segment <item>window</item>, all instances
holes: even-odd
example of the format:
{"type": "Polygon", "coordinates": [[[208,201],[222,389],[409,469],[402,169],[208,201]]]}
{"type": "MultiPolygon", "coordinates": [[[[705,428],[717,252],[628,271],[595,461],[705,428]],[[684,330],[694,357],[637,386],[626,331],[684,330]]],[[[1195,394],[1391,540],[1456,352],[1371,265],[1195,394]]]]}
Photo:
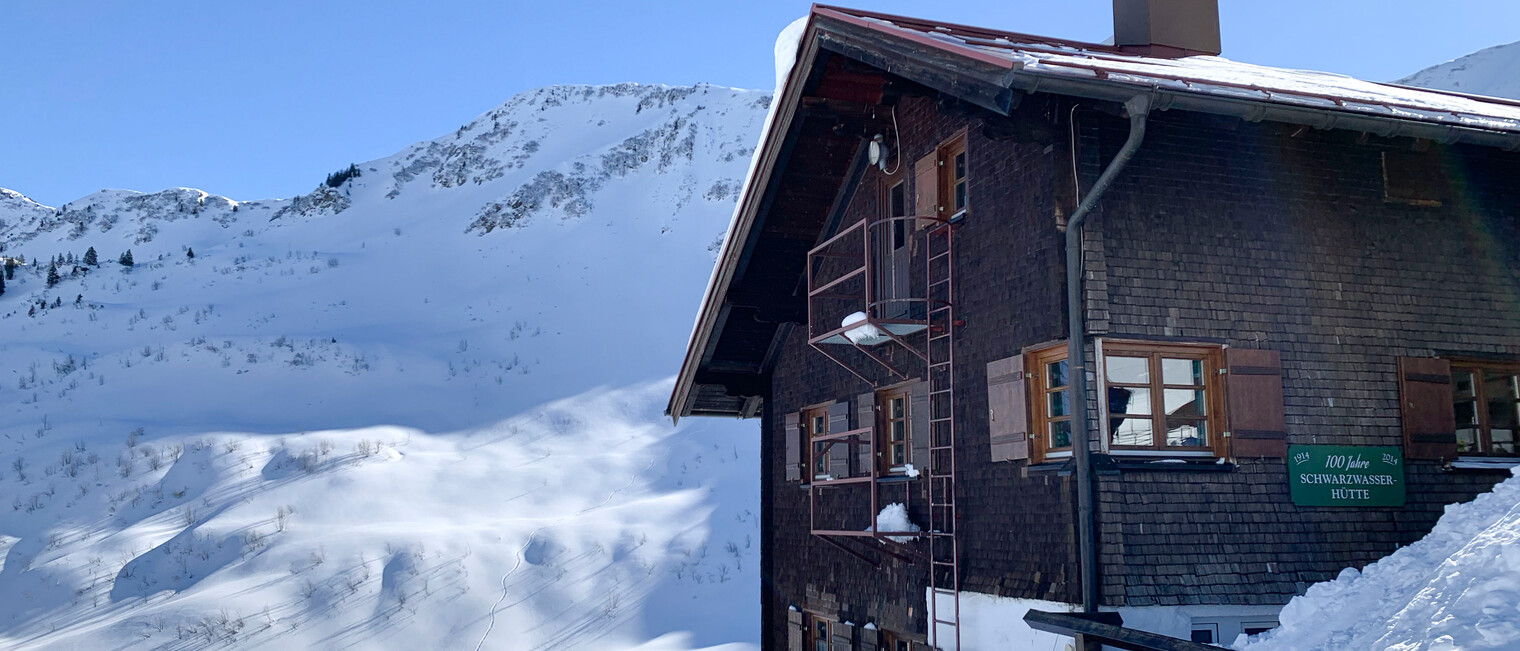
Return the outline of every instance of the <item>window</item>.
{"type": "Polygon", "coordinates": [[[946,204],[945,208],[949,218],[953,219],[964,213],[967,207],[967,157],[965,136],[963,134],[950,143],[941,147],[941,185],[946,204]]]}
{"type": "Polygon", "coordinates": [[[1190,634],[1190,641],[1202,644],[1214,644],[1218,639],[1218,625],[1210,623],[1206,624],[1194,623],[1190,634]]]}
{"type": "Polygon", "coordinates": [[[1520,426],[1520,364],[1485,363],[1480,365],[1454,362],[1451,367],[1453,398],[1456,421],[1456,441],[1458,454],[1476,456],[1517,456],[1516,433],[1520,426]]]}
{"type": "Polygon", "coordinates": [[[802,436],[805,441],[810,443],[810,460],[808,466],[812,479],[825,479],[829,477],[828,442],[811,440],[828,435],[829,431],[828,426],[829,419],[827,409],[823,407],[804,410],[802,421],[802,436]]]}
{"type": "Polygon", "coordinates": [[[903,474],[906,470],[905,465],[909,460],[909,427],[907,407],[908,397],[906,387],[881,392],[877,397],[877,404],[881,405],[878,443],[881,462],[886,465],[881,474],[903,474]]]}
{"type": "Polygon", "coordinates": [[[1027,355],[1026,384],[1031,387],[1032,401],[1030,412],[1034,415],[1030,437],[1036,455],[1052,455],[1063,456],[1070,453],[1072,436],[1068,364],[1066,360],[1066,346],[1061,344],[1027,355]]]}
{"type": "Polygon", "coordinates": [[[880,633],[880,643],[877,648],[883,651],[911,651],[911,642],[899,636],[899,634],[883,629],[880,633]]]}
{"type": "Polygon", "coordinates": [[[1111,451],[1153,451],[1166,453],[1187,452],[1215,453],[1222,451],[1221,391],[1218,370],[1221,366],[1221,349],[1217,347],[1128,343],[1104,343],[1103,387],[1106,398],[1107,436],[1111,451]]]}
{"type": "Polygon", "coordinates": [[[811,622],[808,631],[808,639],[805,643],[805,648],[815,651],[829,651],[830,639],[830,621],[815,616],[811,616],[811,622]]]}
{"type": "Polygon", "coordinates": [[[1382,151],[1382,159],[1385,201],[1425,206],[1440,206],[1444,187],[1444,177],[1437,153],[1428,149],[1424,151],[1382,151]]]}

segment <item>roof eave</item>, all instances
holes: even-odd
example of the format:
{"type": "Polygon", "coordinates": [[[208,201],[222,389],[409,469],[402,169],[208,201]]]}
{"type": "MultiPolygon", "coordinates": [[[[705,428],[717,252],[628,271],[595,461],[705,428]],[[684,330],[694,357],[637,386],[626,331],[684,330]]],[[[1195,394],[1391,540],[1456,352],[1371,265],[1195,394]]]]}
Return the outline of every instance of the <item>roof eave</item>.
{"type": "Polygon", "coordinates": [[[761,138],[759,151],[752,166],[756,168],[747,175],[751,181],[744,189],[704,297],[689,340],[685,356],[665,412],[674,422],[692,413],[696,373],[712,341],[714,327],[748,239],[766,189],[770,185],[776,162],[787,134],[792,128],[805,80],[818,54],[817,10],[810,15],[798,48],[798,55],[779,94],[771,101],[781,103],[773,108],[774,118],[761,138]]]}

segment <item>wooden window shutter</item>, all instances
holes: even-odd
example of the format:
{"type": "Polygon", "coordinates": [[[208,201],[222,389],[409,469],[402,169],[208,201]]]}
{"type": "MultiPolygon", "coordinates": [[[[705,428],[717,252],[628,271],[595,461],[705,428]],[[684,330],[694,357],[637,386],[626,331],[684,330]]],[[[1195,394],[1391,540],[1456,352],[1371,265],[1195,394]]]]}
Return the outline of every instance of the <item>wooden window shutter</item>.
{"type": "Polygon", "coordinates": [[[1420,459],[1454,459],[1457,455],[1450,362],[1444,359],[1432,358],[1401,358],[1397,361],[1401,403],[1401,415],[1406,457],[1420,459]]]}
{"type": "Polygon", "coordinates": [[[929,383],[925,381],[919,381],[908,388],[908,405],[910,461],[923,476],[928,476],[930,468],[930,444],[931,446],[929,383]]]}
{"type": "Polygon", "coordinates": [[[1028,415],[1023,358],[1021,354],[987,363],[987,372],[990,448],[991,458],[994,462],[1029,458],[1028,415]]]}
{"type": "MultiPolygon", "coordinates": [[[[846,440],[834,440],[828,452],[828,464],[829,474],[838,479],[850,477],[850,446],[846,440]]],[[[832,434],[841,433],[849,430],[849,420],[850,406],[848,402],[836,402],[828,406],[828,432],[832,434]]]]}
{"type": "Polygon", "coordinates": [[[864,437],[858,448],[858,469],[861,474],[868,474],[875,463],[875,444],[879,444],[881,439],[875,436],[874,428],[876,424],[875,413],[875,395],[872,391],[858,395],[856,402],[856,429],[873,428],[872,436],[864,437]]]}
{"type": "Polygon", "coordinates": [[[860,638],[859,651],[878,651],[879,647],[879,631],[868,624],[860,629],[860,638]]]}
{"type": "Polygon", "coordinates": [[[789,609],[788,613],[787,640],[787,651],[804,651],[803,646],[806,625],[803,612],[793,609],[789,609]]]}
{"type": "Polygon", "coordinates": [[[1234,457],[1261,457],[1284,458],[1286,454],[1286,440],[1282,375],[1279,352],[1272,350],[1230,348],[1225,350],[1227,412],[1231,442],[1231,451],[1234,457]]]}
{"type": "Polygon", "coordinates": [[[849,623],[839,623],[831,626],[832,632],[832,642],[830,647],[831,651],[853,651],[853,640],[854,626],[849,623]]]}
{"type": "Polygon", "coordinates": [[[801,446],[800,413],[793,412],[785,414],[783,431],[785,456],[785,472],[787,481],[800,481],[802,476],[801,446]]]}
{"type": "MultiPolygon", "coordinates": [[[[939,168],[938,151],[929,154],[918,160],[914,166],[914,216],[921,217],[937,217],[939,213],[939,168]]],[[[919,226],[926,225],[926,222],[918,221],[919,226]]]]}

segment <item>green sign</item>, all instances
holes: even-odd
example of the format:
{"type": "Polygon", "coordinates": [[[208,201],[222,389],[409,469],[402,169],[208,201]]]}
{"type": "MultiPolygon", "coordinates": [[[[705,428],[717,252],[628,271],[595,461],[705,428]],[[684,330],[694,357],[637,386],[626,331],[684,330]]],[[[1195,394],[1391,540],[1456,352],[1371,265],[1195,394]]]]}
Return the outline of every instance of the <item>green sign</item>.
{"type": "Polygon", "coordinates": [[[1288,447],[1288,468],[1291,498],[1294,504],[1308,506],[1380,507],[1405,505],[1405,489],[1401,449],[1393,446],[1355,446],[1293,445],[1288,447]]]}

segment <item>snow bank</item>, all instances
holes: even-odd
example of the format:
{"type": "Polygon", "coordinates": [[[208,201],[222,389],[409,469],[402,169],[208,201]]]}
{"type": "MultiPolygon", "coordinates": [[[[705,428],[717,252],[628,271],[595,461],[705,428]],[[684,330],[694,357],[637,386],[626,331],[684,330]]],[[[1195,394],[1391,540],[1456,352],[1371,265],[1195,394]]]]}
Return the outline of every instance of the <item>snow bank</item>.
{"type": "Polygon", "coordinates": [[[1358,571],[1348,568],[1335,580],[1311,586],[1305,595],[1294,599],[1281,611],[1279,628],[1251,639],[1236,640],[1235,648],[1250,651],[1364,649],[1520,649],[1520,477],[1512,477],[1469,503],[1450,506],[1428,536],[1358,571]]]}

